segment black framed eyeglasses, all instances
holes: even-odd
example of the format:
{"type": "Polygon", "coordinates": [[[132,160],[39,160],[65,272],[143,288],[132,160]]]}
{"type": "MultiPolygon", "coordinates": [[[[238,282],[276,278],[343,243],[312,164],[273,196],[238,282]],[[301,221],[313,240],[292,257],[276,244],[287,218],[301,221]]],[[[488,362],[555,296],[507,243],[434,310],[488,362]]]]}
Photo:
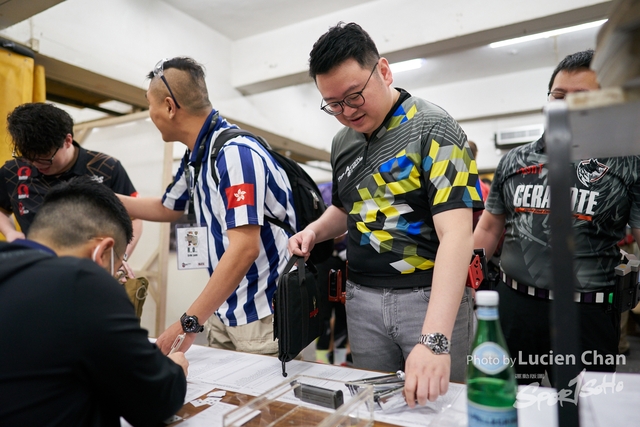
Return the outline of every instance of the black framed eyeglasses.
{"type": "Polygon", "coordinates": [[[553,91],[549,91],[547,94],[549,100],[562,100],[566,98],[567,93],[563,91],[559,91],[555,90],[553,91]]]}
{"type": "Polygon", "coordinates": [[[169,92],[171,97],[176,105],[177,108],[181,108],[170,87],[164,75],[163,69],[164,63],[170,59],[166,58],[159,61],[155,66],[153,70],[154,77],[159,77],[164,83],[169,92]]]}
{"type": "Polygon", "coordinates": [[[12,157],[17,160],[23,161],[28,163],[35,164],[47,165],[48,166],[52,165],[54,159],[57,153],[61,147],[58,147],[50,158],[41,158],[29,159],[19,155],[18,156],[14,147],[14,149],[12,153],[12,157]]]}
{"type": "Polygon", "coordinates": [[[365,99],[363,93],[375,70],[378,64],[377,62],[373,68],[368,78],[363,87],[360,91],[352,93],[346,96],[342,101],[330,102],[322,106],[322,100],[321,103],[321,109],[326,113],[333,116],[336,116],[343,113],[345,103],[348,107],[356,108],[361,106],[365,104],[365,99]]]}
{"type": "Polygon", "coordinates": [[[574,93],[585,92],[589,91],[585,89],[582,89],[578,90],[574,90],[567,92],[566,92],[562,90],[554,90],[547,92],[547,95],[550,101],[555,100],[564,100],[569,93],[574,93]]]}

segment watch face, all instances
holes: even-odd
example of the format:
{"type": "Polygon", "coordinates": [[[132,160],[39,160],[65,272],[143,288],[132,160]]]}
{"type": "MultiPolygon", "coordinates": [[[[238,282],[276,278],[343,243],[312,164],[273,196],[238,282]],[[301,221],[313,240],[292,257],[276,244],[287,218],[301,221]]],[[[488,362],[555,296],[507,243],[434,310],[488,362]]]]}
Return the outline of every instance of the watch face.
{"type": "Polygon", "coordinates": [[[202,331],[202,327],[198,322],[198,320],[196,316],[190,316],[184,315],[181,319],[181,320],[182,327],[185,332],[193,333],[202,331]]]}
{"type": "Polygon", "coordinates": [[[428,335],[425,344],[432,350],[434,354],[441,354],[449,352],[449,344],[448,340],[445,335],[438,333],[428,335]]]}
{"type": "Polygon", "coordinates": [[[184,326],[186,330],[192,331],[195,329],[196,325],[196,323],[193,318],[189,316],[184,321],[184,326]]]}

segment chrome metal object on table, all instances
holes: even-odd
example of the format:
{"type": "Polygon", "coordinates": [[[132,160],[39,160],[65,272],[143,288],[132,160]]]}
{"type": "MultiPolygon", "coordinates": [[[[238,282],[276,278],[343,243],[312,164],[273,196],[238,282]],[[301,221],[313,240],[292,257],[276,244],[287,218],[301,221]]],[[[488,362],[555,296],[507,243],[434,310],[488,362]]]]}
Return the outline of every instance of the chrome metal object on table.
{"type": "Polygon", "coordinates": [[[352,396],[357,395],[361,386],[373,386],[374,394],[373,398],[376,408],[384,411],[406,405],[403,393],[405,376],[404,372],[400,370],[393,374],[386,375],[362,379],[348,383],[347,387],[352,396]]]}

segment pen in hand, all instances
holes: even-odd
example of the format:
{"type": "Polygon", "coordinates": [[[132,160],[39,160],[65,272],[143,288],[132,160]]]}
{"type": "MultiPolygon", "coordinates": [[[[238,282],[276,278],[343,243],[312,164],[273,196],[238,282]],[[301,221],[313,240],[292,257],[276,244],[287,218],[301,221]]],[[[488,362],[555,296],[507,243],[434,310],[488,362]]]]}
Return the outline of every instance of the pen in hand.
{"type": "Polygon", "coordinates": [[[170,355],[177,351],[181,345],[185,338],[186,334],[187,333],[182,333],[177,336],[172,345],[169,354],[170,355]]]}

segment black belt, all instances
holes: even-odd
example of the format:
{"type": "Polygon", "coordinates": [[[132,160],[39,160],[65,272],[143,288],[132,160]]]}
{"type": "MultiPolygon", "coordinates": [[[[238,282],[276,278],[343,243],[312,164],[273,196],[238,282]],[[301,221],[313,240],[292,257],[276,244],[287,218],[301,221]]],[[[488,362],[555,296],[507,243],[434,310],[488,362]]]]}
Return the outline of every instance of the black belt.
{"type": "MultiPolygon", "coordinates": [[[[509,287],[519,292],[541,299],[553,300],[553,291],[545,289],[542,289],[520,283],[508,276],[501,269],[501,277],[504,283],[509,287]]],[[[577,292],[574,293],[574,301],[582,303],[593,303],[597,304],[604,303],[613,303],[613,290],[610,291],[577,292]]]]}

